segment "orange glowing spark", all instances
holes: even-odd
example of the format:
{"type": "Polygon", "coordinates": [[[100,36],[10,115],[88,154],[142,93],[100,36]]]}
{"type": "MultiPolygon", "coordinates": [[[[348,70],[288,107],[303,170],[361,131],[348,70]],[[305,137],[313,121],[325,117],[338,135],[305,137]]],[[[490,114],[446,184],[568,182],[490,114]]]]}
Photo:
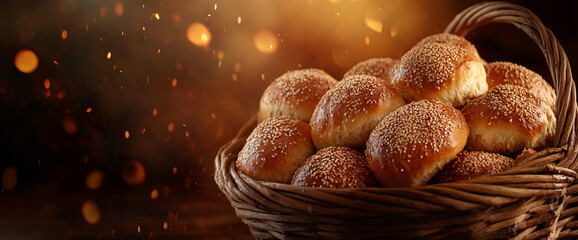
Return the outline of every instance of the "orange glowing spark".
{"type": "Polygon", "coordinates": [[[272,53],[276,51],[278,47],[278,39],[276,35],[269,31],[265,30],[260,30],[262,31],[257,32],[254,37],[254,42],[255,46],[260,52],[267,53],[272,53]]]}
{"type": "Polygon", "coordinates": [[[66,94],[67,93],[63,90],[62,90],[58,92],[57,97],[58,99],[62,99],[65,98],[66,94]]]}
{"type": "Polygon", "coordinates": [[[156,117],[158,113],[158,110],[155,108],[154,107],[152,114],[155,118],[156,117]]]}
{"type": "Polygon", "coordinates": [[[75,135],[78,131],[78,126],[77,121],[73,118],[69,116],[65,116],[62,121],[62,127],[64,131],[65,132],[70,135],[75,135]]]}
{"type": "Polygon", "coordinates": [[[202,47],[206,46],[210,43],[211,39],[211,35],[210,31],[206,28],[206,26],[201,23],[196,22],[190,25],[187,30],[187,39],[197,46],[202,47]]]}
{"type": "Polygon", "coordinates": [[[394,38],[397,36],[398,30],[397,28],[397,24],[392,24],[390,28],[390,35],[393,39],[394,38]]]}
{"type": "Polygon", "coordinates": [[[64,40],[67,39],[68,34],[67,30],[63,30],[61,34],[61,38],[64,40]]]}
{"type": "Polygon", "coordinates": [[[159,195],[159,193],[158,189],[153,189],[151,193],[151,199],[157,199],[159,195]]]}
{"type": "Polygon", "coordinates": [[[130,136],[130,134],[128,130],[126,131],[125,131],[124,135],[127,140],[130,136]]]}
{"type": "Polygon", "coordinates": [[[2,175],[2,187],[6,190],[11,190],[15,188],[17,184],[17,180],[18,178],[16,169],[12,166],[9,166],[5,168],[2,175]]]}
{"type": "Polygon", "coordinates": [[[90,173],[89,173],[86,178],[86,184],[87,188],[91,190],[95,190],[99,189],[102,185],[104,180],[104,174],[100,171],[94,171],[90,173]]]}
{"type": "Polygon", "coordinates": [[[115,14],[118,16],[122,16],[124,12],[124,8],[123,3],[119,2],[118,1],[115,5],[115,14]]]}
{"type": "Polygon", "coordinates": [[[126,162],[122,170],[122,176],[126,183],[130,185],[136,186],[142,184],[144,181],[146,176],[144,167],[140,162],[133,160],[129,160],[131,161],[126,162]]]}
{"type": "Polygon", "coordinates": [[[50,81],[48,78],[44,80],[44,85],[45,89],[49,89],[50,87],[50,81]]]}
{"type": "Polygon", "coordinates": [[[237,21],[238,24],[241,24],[242,20],[241,16],[238,16],[237,21]]]}
{"type": "Polygon", "coordinates": [[[261,75],[262,80],[265,80],[265,76],[263,72],[261,75]]]}
{"type": "Polygon", "coordinates": [[[90,113],[92,110],[91,106],[90,108],[89,106],[86,110],[87,113],[90,113]]]}
{"type": "Polygon", "coordinates": [[[173,86],[171,87],[176,87],[177,85],[177,80],[175,77],[172,81],[171,85],[173,86]]]}
{"type": "Polygon", "coordinates": [[[177,174],[178,169],[175,167],[174,166],[172,170],[173,174],[177,174]]]}
{"type": "Polygon", "coordinates": [[[144,25],[142,28],[142,31],[146,31],[146,27],[144,25]]]}
{"type": "Polygon", "coordinates": [[[52,62],[56,65],[59,65],[59,62],[55,60],[52,62]]]}
{"type": "Polygon", "coordinates": [[[157,54],[160,54],[161,50],[162,49],[158,49],[157,52],[157,54]]]}
{"type": "Polygon", "coordinates": [[[100,15],[101,17],[105,17],[107,15],[107,11],[106,7],[101,7],[100,11],[100,15]]]}
{"type": "Polygon", "coordinates": [[[94,202],[90,200],[86,200],[83,204],[81,210],[83,216],[86,221],[90,224],[96,224],[100,219],[100,211],[98,207],[94,202]]]}
{"type": "Polygon", "coordinates": [[[30,50],[26,49],[18,52],[15,57],[14,63],[17,69],[23,73],[27,74],[33,72],[38,66],[39,62],[38,58],[34,52],[30,50]]]}
{"type": "Polygon", "coordinates": [[[167,128],[168,130],[168,132],[173,132],[174,128],[174,124],[172,123],[173,122],[169,123],[167,128]]]}
{"type": "Polygon", "coordinates": [[[139,224],[137,227],[137,233],[140,233],[141,232],[141,228],[139,224]]]}
{"type": "Polygon", "coordinates": [[[365,18],[365,23],[367,27],[375,31],[380,33],[382,32],[382,28],[383,26],[382,22],[368,15],[366,15],[365,18]]]}
{"type": "Polygon", "coordinates": [[[163,222],[163,228],[165,231],[168,227],[168,223],[167,222],[163,222]]]}
{"type": "Polygon", "coordinates": [[[157,20],[160,20],[160,17],[158,13],[155,13],[154,16],[157,20]]]}
{"type": "Polygon", "coordinates": [[[107,54],[106,58],[109,59],[111,59],[111,54],[110,50],[107,54]]]}
{"type": "Polygon", "coordinates": [[[213,113],[211,113],[211,117],[212,119],[216,119],[216,115],[213,113]]]}

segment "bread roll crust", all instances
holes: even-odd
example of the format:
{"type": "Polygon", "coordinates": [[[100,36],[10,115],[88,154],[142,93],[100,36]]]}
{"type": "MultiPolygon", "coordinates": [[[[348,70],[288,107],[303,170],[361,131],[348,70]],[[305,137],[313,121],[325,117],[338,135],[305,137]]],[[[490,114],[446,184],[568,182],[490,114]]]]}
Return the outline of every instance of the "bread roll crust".
{"type": "Polygon", "coordinates": [[[475,56],[463,48],[448,44],[435,42],[418,46],[408,51],[395,66],[391,76],[392,85],[407,101],[415,101],[423,99],[433,99],[441,101],[447,104],[458,108],[462,106],[470,99],[478,96],[487,91],[486,75],[483,63],[475,56]]]}
{"type": "Polygon", "coordinates": [[[278,116],[292,116],[308,123],[314,110],[316,105],[324,94],[338,82],[323,70],[317,69],[302,69],[298,70],[289,71],[275,79],[265,90],[260,101],[260,105],[258,115],[258,122],[262,122],[268,118],[278,116]]]}
{"type": "Polygon", "coordinates": [[[480,56],[477,50],[473,44],[463,37],[459,36],[449,33],[441,33],[437,34],[431,35],[424,38],[413,47],[421,46],[430,43],[443,43],[452,45],[457,46],[463,48],[471,54],[483,62],[484,62],[480,56]]]}
{"type": "Polygon", "coordinates": [[[525,148],[534,148],[546,145],[547,141],[553,137],[555,133],[555,129],[556,119],[552,110],[544,101],[525,88],[518,86],[506,84],[497,86],[493,88],[485,94],[473,100],[464,107],[462,111],[471,129],[466,149],[473,150],[492,152],[504,154],[511,154],[522,150],[525,148]]]}
{"type": "Polygon", "coordinates": [[[438,171],[461,151],[466,143],[469,132],[469,128],[463,115],[457,109],[435,100],[420,100],[401,107],[385,117],[382,121],[372,132],[367,143],[366,155],[370,168],[382,186],[399,187],[415,187],[423,185],[438,171]]]}
{"type": "Polygon", "coordinates": [[[380,122],[383,117],[395,109],[404,105],[405,103],[402,97],[397,92],[382,81],[375,77],[364,75],[353,75],[342,80],[332,89],[323,96],[312,115],[311,122],[312,139],[318,150],[330,146],[346,146],[358,149],[364,148],[368,137],[373,128],[380,122]]]}
{"type": "Polygon", "coordinates": [[[332,146],[320,150],[306,161],[296,172],[292,181],[292,185],[298,186],[311,187],[340,188],[350,188],[373,187],[378,186],[377,182],[370,170],[368,166],[367,161],[363,154],[353,149],[346,147],[336,147],[332,146]]]}
{"type": "Polygon", "coordinates": [[[398,60],[390,58],[373,58],[360,62],[347,71],[344,75],[344,78],[355,75],[367,75],[376,77],[384,80],[387,84],[391,84],[391,73],[393,68],[398,61],[398,60]]]}
{"type": "Polygon", "coordinates": [[[504,171],[512,167],[515,163],[514,159],[499,154],[480,151],[468,151],[464,150],[458,154],[455,158],[442,168],[429,182],[430,184],[451,182],[464,181],[480,176],[494,174],[504,171]]]}
{"type": "Polygon", "coordinates": [[[523,66],[514,63],[501,61],[499,62],[492,62],[486,65],[487,77],[487,82],[490,89],[498,85],[509,84],[520,86],[529,90],[542,99],[555,111],[556,99],[556,94],[552,86],[537,73],[523,66]]]}
{"type": "Polygon", "coordinates": [[[239,154],[236,163],[237,170],[257,180],[285,183],[290,183],[294,173],[302,162],[315,153],[315,149],[311,140],[309,125],[292,117],[282,116],[267,119],[258,125],[249,136],[245,144],[239,154]]]}

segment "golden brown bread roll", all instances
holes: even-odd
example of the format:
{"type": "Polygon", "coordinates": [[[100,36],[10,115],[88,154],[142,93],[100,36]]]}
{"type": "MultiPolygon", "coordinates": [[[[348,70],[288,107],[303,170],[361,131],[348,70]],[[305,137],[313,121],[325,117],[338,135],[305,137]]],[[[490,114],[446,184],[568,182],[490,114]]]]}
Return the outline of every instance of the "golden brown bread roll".
{"type": "Polygon", "coordinates": [[[392,71],[391,79],[393,87],[408,101],[414,101],[422,99],[435,99],[457,108],[461,107],[470,99],[478,96],[487,91],[486,75],[483,63],[474,55],[461,47],[443,43],[436,43],[434,42],[414,47],[403,55],[392,71]]]}
{"type": "Polygon", "coordinates": [[[494,174],[504,171],[514,166],[515,161],[511,158],[495,153],[491,153],[479,151],[468,151],[464,150],[458,154],[455,158],[441,169],[429,182],[430,184],[452,182],[469,180],[478,176],[494,174]]]}
{"type": "Polygon", "coordinates": [[[371,170],[382,186],[397,187],[416,187],[426,184],[441,168],[455,157],[464,147],[468,138],[469,129],[464,117],[457,109],[438,101],[432,100],[420,100],[401,107],[386,116],[372,132],[367,142],[366,156],[371,170]]]}
{"type": "Polygon", "coordinates": [[[310,129],[309,125],[295,118],[294,117],[276,117],[270,118],[262,122],[253,130],[239,154],[236,163],[237,170],[257,180],[285,183],[290,183],[293,175],[302,162],[315,153],[315,150],[310,135],[310,129]]]}
{"type": "Polygon", "coordinates": [[[258,114],[258,122],[264,121],[268,118],[276,116],[292,116],[308,123],[314,110],[316,105],[327,90],[333,87],[337,82],[334,78],[322,70],[318,69],[304,69],[289,71],[276,79],[268,86],[264,92],[260,101],[260,106],[258,114]]]}
{"type": "Polygon", "coordinates": [[[556,119],[552,110],[544,101],[525,88],[518,86],[506,84],[496,86],[483,95],[473,100],[464,107],[462,111],[470,127],[470,134],[466,148],[470,150],[475,150],[499,153],[507,155],[513,153],[518,152],[526,148],[534,148],[545,146],[550,139],[554,136],[555,132],[556,119]]]}
{"type": "Polygon", "coordinates": [[[389,58],[373,58],[358,63],[350,69],[344,74],[344,78],[355,75],[367,75],[376,77],[385,80],[386,84],[391,84],[390,77],[393,66],[397,63],[398,60],[389,58]]]}
{"type": "Polygon", "coordinates": [[[313,142],[318,150],[330,146],[346,146],[359,149],[364,148],[366,142],[370,132],[381,120],[385,115],[397,108],[405,104],[403,98],[393,89],[378,78],[366,75],[353,75],[342,80],[332,89],[327,92],[319,102],[313,114],[310,122],[313,142]]]}
{"type": "Polygon", "coordinates": [[[364,155],[353,149],[346,147],[336,147],[332,146],[320,150],[312,156],[296,171],[291,184],[297,186],[314,187],[337,188],[350,188],[373,187],[377,187],[377,181],[369,169],[364,155]]]}
{"type": "Polygon", "coordinates": [[[510,84],[523,87],[529,90],[542,99],[555,111],[556,99],[556,94],[554,89],[538,74],[523,66],[508,62],[493,62],[486,65],[487,77],[487,82],[490,89],[496,86],[504,84],[510,84]]]}
{"type": "Polygon", "coordinates": [[[480,56],[477,50],[473,44],[463,37],[459,36],[449,33],[438,33],[440,34],[435,34],[424,38],[413,47],[424,45],[430,43],[444,43],[464,48],[466,50],[476,57],[484,62],[480,56]]]}

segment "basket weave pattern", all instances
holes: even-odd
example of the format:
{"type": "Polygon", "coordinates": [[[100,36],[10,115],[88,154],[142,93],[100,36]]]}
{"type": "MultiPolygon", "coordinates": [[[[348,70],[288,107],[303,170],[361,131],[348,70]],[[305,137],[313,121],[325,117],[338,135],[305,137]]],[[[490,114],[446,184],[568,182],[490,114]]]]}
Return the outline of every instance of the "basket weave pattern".
{"type": "Polygon", "coordinates": [[[578,239],[578,186],[575,182],[578,167],[576,137],[576,90],[566,54],[555,37],[531,11],[516,5],[499,2],[489,2],[475,5],[458,14],[444,31],[464,36],[473,29],[491,23],[510,23],[527,33],[537,44],[545,56],[558,97],[556,106],[557,126],[554,146],[537,153],[515,167],[499,174],[481,177],[464,182],[429,185],[416,188],[386,188],[332,189],[296,187],[291,185],[258,181],[236,171],[235,161],[248,136],[256,125],[256,116],[246,123],[235,138],[221,147],[216,158],[215,180],[243,222],[249,226],[254,237],[260,239],[289,239],[318,238],[337,239],[378,238],[398,239],[404,238],[439,239],[451,238],[464,239],[524,239],[563,238],[578,239]]]}

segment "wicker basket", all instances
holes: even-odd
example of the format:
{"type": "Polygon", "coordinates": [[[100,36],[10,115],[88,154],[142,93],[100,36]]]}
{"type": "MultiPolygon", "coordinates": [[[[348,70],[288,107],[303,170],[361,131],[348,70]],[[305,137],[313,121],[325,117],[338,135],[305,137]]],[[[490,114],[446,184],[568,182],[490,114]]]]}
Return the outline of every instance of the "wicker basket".
{"type": "Polygon", "coordinates": [[[348,239],[371,238],[402,239],[409,238],[434,239],[503,239],[507,238],[522,239],[566,238],[578,239],[578,184],[574,183],[578,166],[576,136],[576,91],[568,61],[564,51],[555,37],[531,11],[516,5],[499,2],[490,2],[475,5],[463,11],[449,25],[445,31],[464,36],[474,28],[490,23],[511,23],[525,32],[535,41],[545,55],[558,97],[556,111],[558,121],[554,147],[539,152],[510,170],[496,175],[484,176],[465,182],[431,185],[415,188],[387,188],[331,189],[296,187],[292,185],[257,181],[235,170],[235,160],[247,137],[256,125],[256,116],[247,122],[235,138],[221,147],[216,158],[215,180],[243,222],[247,224],[255,238],[262,239],[283,238],[348,239]]]}

